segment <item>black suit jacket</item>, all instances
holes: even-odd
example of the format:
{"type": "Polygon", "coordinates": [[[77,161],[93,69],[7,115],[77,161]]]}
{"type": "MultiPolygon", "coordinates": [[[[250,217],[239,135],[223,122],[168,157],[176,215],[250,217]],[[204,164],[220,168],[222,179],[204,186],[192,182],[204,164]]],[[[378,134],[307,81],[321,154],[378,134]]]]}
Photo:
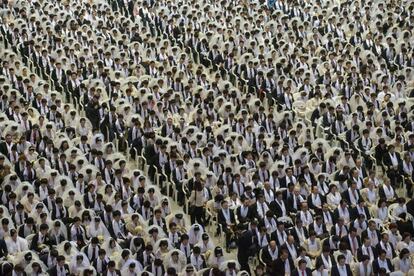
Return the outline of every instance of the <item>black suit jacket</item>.
{"type": "MultiPolygon", "coordinates": [[[[312,195],[313,194],[310,194],[307,199],[307,201],[309,208],[313,210],[317,210],[319,208],[315,208],[317,207],[313,204],[312,195]]],[[[319,194],[319,196],[321,203],[321,207],[326,201],[325,197],[319,194]]],[[[321,210],[320,208],[319,210],[321,210]]]]}
{"type": "MultiPolygon", "coordinates": [[[[300,242],[298,232],[296,228],[294,227],[293,227],[288,231],[294,238],[296,243],[299,244],[300,244],[300,242]]],[[[306,227],[301,227],[303,228],[303,232],[306,239],[310,236],[308,236],[308,231],[306,227]]]]}
{"type": "MultiPolygon", "coordinates": [[[[331,276],[340,276],[339,270],[337,265],[334,265],[332,268],[331,272],[331,276]]],[[[344,265],[346,266],[347,275],[350,276],[352,276],[353,275],[349,264],[344,265]]]]}
{"type": "Polygon", "coordinates": [[[6,243],[4,239],[0,239],[0,258],[6,257],[8,255],[8,251],[6,243]]]}
{"type": "MultiPolygon", "coordinates": [[[[42,251],[40,250],[42,249],[38,246],[42,245],[39,242],[39,233],[38,233],[34,235],[30,246],[30,250],[34,250],[38,252],[42,251]]],[[[47,246],[51,246],[51,243],[50,238],[48,233],[44,238],[44,240],[43,244],[47,246]]]]}
{"type": "MultiPolygon", "coordinates": [[[[269,209],[277,216],[275,217],[279,217],[283,216],[281,207],[280,206],[276,201],[272,201],[270,204],[269,209]]],[[[285,207],[287,211],[288,208],[286,202],[285,203],[285,207]]]]}
{"type": "MultiPolygon", "coordinates": [[[[58,275],[57,271],[58,271],[57,269],[57,265],[54,266],[48,271],[48,274],[51,276],[56,276],[58,275]]],[[[69,275],[70,274],[69,269],[69,267],[66,263],[64,266],[64,269],[66,273],[66,275],[69,275]]]]}
{"type": "MultiPolygon", "coordinates": [[[[350,199],[351,197],[348,189],[344,191],[341,195],[343,199],[344,199],[349,203],[347,204],[351,204],[351,200],[350,199]]],[[[361,197],[360,193],[358,189],[356,189],[356,193],[357,193],[359,199],[361,199],[361,197]]]]}
{"type": "MultiPolygon", "coordinates": [[[[345,236],[344,235],[341,239],[341,242],[343,242],[347,244],[349,249],[351,250],[352,246],[350,241],[349,238],[349,234],[345,236]]],[[[362,245],[361,240],[359,236],[356,236],[356,239],[358,246],[359,249],[362,245]]]]}
{"type": "MultiPolygon", "coordinates": [[[[115,272],[114,270],[115,274],[121,276],[121,274],[120,270],[115,270],[115,272]]],[[[102,276],[107,276],[108,275],[108,271],[106,271],[102,273],[102,276]]]]}
{"type": "MultiPolygon", "coordinates": [[[[359,247],[357,251],[357,259],[360,263],[362,259],[363,254],[364,255],[362,251],[362,247],[359,247]]],[[[371,248],[371,249],[375,259],[376,258],[378,257],[378,256],[376,248],[375,249],[372,245],[371,248]]]]}
{"type": "MultiPolygon", "coordinates": [[[[376,276],[377,274],[378,273],[380,268],[378,260],[378,258],[377,258],[372,262],[372,266],[373,272],[376,276]]],[[[389,270],[392,272],[394,271],[394,268],[391,262],[391,260],[387,259],[386,259],[389,270]]]]}
{"type": "MultiPolygon", "coordinates": [[[[300,272],[298,269],[296,269],[290,274],[293,276],[301,276],[303,275],[301,270],[300,272]]],[[[311,276],[312,274],[312,270],[310,268],[306,268],[304,272],[306,276],[311,276]]]]}
{"type": "MultiPolygon", "coordinates": [[[[353,207],[355,208],[351,208],[350,213],[350,218],[351,220],[355,220],[358,216],[359,215],[357,207],[353,207]]],[[[371,219],[370,214],[368,209],[365,205],[364,210],[366,215],[366,219],[367,221],[371,219]]]]}
{"type": "MultiPolygon", "coordinates": [[[[392,258],[395,258],[397,256],[393,245],[389,242],[388,243],[388,244],[391,248],[392,254],[392,258]]],[[[381,244],[381,240],[379,240],[378,245],[377,243],[376,248],[377,252],[381,252],[379,251],[382,250],[381,244]]]]}
{"type": "MultiPolygon", "coordinates": [[[[285,265],[283,261],[279,258],[274,261],[273,261],[271,266],[273,271],[272,275],[277,276],[283,276],[286,274],[285,271],[285,265]]],[[[287,261],[289,262],[291,273],[295,268],[294,263],[292,259],[288,258],[287,261]]]]}
{"type": "Polygon", "coordinates": [[[242,233],[237,240],[238,252],[238,259],[244,261],[248,261],[249,256],[250,256],[255,253],[250,251],[253,245],[253,235],[252,231],[248,230],[242,233]]]}
{"type": "MultiPolygon", "coordinates": [[[[383,159],[383,163],[387,168],[387,170],[391,169],[393,166],[391,158],[389,153],[385,153],[387,154],[384,154],[383,159]]],[[[399,153],[397,152],[395,152],[395,155],[398,161],[398,165],[399,167],[402,163],[402,161],[399,153]]]]}
{"type": "MultiPolygon", "coordinates": [[[[228,226],[226,220],[226,219],[222,210],[221,209],[218,213],[218,223],[222,225],[225,229],[228,226]]],[[[230,216],[230,220],[234,225],[235,221],[236,223],[234,213],[233,211],[229,209],[230,216]]]]}
{"type": "Polygon", "coordinates": [[[254,211],[251,206],[249,207],[248,208],[247,214],[246,217],[243,218],[241,215],[241,206],[238,206],[236,210],[236,214],[239,222],[242,223],[244,223],[253,219],[254,217],[254,211]]]}

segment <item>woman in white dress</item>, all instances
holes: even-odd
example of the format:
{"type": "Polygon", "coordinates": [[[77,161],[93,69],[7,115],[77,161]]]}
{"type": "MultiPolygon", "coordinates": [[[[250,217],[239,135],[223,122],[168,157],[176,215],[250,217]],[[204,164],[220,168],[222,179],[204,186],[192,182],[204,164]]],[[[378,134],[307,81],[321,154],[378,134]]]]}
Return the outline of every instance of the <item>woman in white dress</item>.
{"type": "Polygon", "coordinates": [[[388,178],[384,178],[384,183],[380,189],[379,192],[380,197],[384,198],[388,201],[391,202],[395,200],[395,193],[394,189],[391,185],[390,181],[388,178]]]}
{"type": "Polygon", "coordinates": [[[327,269],[325,269],[323,262],[320,262],[318,267],[315,267],[315,269],[312,273],[312,276],[328,276],[329,274],[329,270],[327,269]]]}
{"type": "Polygon", "coordinates": [[[400,252],[399,257],[393,259],[393,263],[395,267],[395,271],[399,271],[398,270],[406,274],[412,269],[414,268],[410,257],[410,253],[409,249],[405,248],[403,248],[400,252]]]}
{"type": "Polygon", "coordinates": [[[155,255],[156,257],[165,261],[168,253],[173,249],[173,246],[172,246],[167,238],[164,238],[159,240],[155,243],[154,248],[155,255]]]}
{"type": "Polygon", "coordinates": [[[313,231],[312,230],[309,234],[309,238],[305,240],[304,244],[308,255],[312,258],[315,258],[319,256],[322,251],[322,246],[319,238],[316,237],[316,233],[313,231]]]}
{"type": "Polygon", "coordinates": [[[67,261],[68,260],[69,260],[79,252],[77,248],[77,244],[76,243],[72,241],[68,241],[68,242],[58,244],[56,249],[57,249],[59,255],[63,255],[67,261]]]}
{"type": "Polygon", "coordinates": [[[364,199],[368,207],[372,206],[377,204],[378,196],[378,190],[375,185],[374,182],[368,179],[366,179],[367,183],[367,188],[361,190],[361,195],[364,199]]]}
{"type": "Polygon", "coordinates": [[[121,246],[117,243],[115,239],[111,238],[110,239],[106,239],[103,244],[102,247],[106,252],[108,257],[109,256],[111,258],[119,256],[119,255],[122,250],[121,246]]]}
{"type": "Polygon", "coordinates": [[[189,238],[189,242],[191,246],[192,246],[198,243],[201,239],[204,232],[203,227],[199,224],[193,224],[190,229],[188,233],[189,238]]]}
{"type": "Polygon", "coordinates": [[[24,206],[25,212],[29,213],[30,212],[34,209],[35,209],[36,204],[39,202],[37,198],[33,192],[28,192],[21,200],[21,204],[24,206]]]}
{"type": "Polygon", "coordinates": [[[338,191],[337,185],[331,184],[329,188],[329,192],[327,195],[327,202],[330,208],[330,209],[334,210],[339,205],[342,198],[340,193],[338,191]]]}
{"type": "Polygon", "coordinates": [[[138,275],[139,272],[143,271],[143,267],[142,267],[141,263],[136,260],[132,259],[128,259],[123,265],[120,269],[121,271],[121,275],[138,275]]]}
{"type": "Polygon", "coordinates": [[[387,203],[385,199],[380,199],[378,203],[377,213],[375,217],[376,217],[381,220],[385,222],[388,221],[388,210],[387,203]]]}
{"type": "Polygon", "coordinates": [[[208,258],[208,259],[207,263],[209,267],[220,267],[221,265],[225,260],[224,256],[223,255],[223,250],[221,247],[217,246],[214,250],[214,251],[208,258]]]}
{"type": "Polygon", "coordinates": [[[32,261],[25,269],[26,275],[29,276],[45,276],[49,275],[47,272],[48,270],[46,266],[40,261],[32,261]]]}
{"type": "Polygon", "coordinates": [[[175,269],[175,271],[182,271],[185,267],[187,263],[185,255],[182,251],[176,249],[171,251],[167,254],[166,261],[166,268],[170,268],[171,267],[175,269]]]}
{"type": "Polygon", "coordinates": [[[94,218],[87,228],[89,238],[98,237],[105,239],[109,237],[110,237],[109,230],[108,232],[107,228],[99,216],[95,216],[94,218]]]}
{"type": "Polygon", "coordinates": [[[15,256],[20,253],[24,251],[28,250],[28,244],[27,240],[20,237],[19,237],[16,229],[11,229],[10,232],[10,236],[5,239],[6,244],[9,255],[15,256]]]}
{"type": "Polygon", "coordinates": [[[89,267],[90,264],[88,259],[86,255],[84,253],[80,252],[77,253],[77,254],[73,256],[69,265],[69,268],[72,274],[79,275],[80,275],[83,270],[89,267]]]}
{"type": "Polygon", "coordinates": [[[339,255],[344,255],[345,257],[345,263],[351,265],[353,261],[353,257],[352,252],[348,249],[348,245],[344,242],[340,242],[339,246],[339,250],[334,252],[334,259],[336,260],[339,255]]]}
{"type": "Polygon", "coordinates": [[[412,238],[412,236],[409,232],[403,234],[403,239],[399,242],[397,244],[397,248],[396,246],[397,251],[403,252],[401,251],[404,249],[408,249],[410,254],[413,254],[414,252],[414,243],[411,238],[412,238]]]}
{"type": "Polygon", "coordinates": [[[208,234],[206,233],[205,232],[202,236],[201,240],[196,245],[200,247],[201,254],[204,254],[209,251],[211,252],[214,250],[215,246],[212,240],[210,239],[208,234]]]}

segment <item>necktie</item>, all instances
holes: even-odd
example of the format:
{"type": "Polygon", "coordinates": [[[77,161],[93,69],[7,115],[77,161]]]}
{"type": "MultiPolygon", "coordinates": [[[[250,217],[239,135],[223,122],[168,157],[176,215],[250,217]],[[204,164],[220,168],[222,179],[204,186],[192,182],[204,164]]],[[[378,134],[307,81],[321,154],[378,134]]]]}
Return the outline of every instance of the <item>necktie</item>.
{"type": "Polygon", "coordinates": [[[91,260],[94,261],[96,257],[96,248],[92,248],[92,256],[91,260]]]}

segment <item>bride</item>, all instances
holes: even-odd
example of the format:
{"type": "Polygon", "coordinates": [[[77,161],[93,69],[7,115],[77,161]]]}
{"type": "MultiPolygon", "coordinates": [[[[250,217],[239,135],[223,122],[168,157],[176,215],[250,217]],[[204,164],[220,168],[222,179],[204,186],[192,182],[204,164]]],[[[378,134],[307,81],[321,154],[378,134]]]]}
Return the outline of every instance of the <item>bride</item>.
{"type": "Polygon", "coordinates": [[[80,275],[83,270],[89,267],[90,264],[88,259],[86,255],[84,253],[80,252],[77,253],[77,254],[72,257],[69,267],[72,274],[79,275],[80,275]]]}
{"type": "Polygon", "coordinates": [[[92,238],[92,237],[96,237],[105,239],[110,237],[109,230],[108,232],[107,228],[99,216],[95,216],[92,221],[87,228],[88,236],[92,238]]]}

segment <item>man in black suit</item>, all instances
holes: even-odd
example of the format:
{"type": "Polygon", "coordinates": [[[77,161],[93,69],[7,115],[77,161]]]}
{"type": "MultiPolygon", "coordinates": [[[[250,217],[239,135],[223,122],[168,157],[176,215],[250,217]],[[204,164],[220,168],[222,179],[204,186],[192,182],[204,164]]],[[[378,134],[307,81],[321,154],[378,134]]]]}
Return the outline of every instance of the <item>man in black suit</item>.
{"type": "Polygon", "coordinates": [[[222,208],[218,213],[218,222],[221,226],[224,233],[225,233],[226,239],[226,250],[229,251],[229,246],[231,241],[231,237],[234,230],[235,222],[236,224],[234,213],[229,208],[228,203],[225,199],[221,204],[222,208]]]}
{"type": "Polygon", "coordinates": [[[398,181],[401,177],[399,174],[399,170],[402,165],[402,161],[399,153],[395,152],[395,148],[394,145],[388,145],[388,153],[386,153],[383,157],[383,164],[385,167],[387,175],[389,178],[393,187],[396,187],[398,181]]]}
{"type": "Polygon", "coordinates": [[[237,206],[236,213],[237,218],[240,223],[245,223],[249,221],[254,218],[254,213],[252,209],[249,205],[250,204],[250,200],[243,195],[240,198],[242,205],[238,207],[237,206]]]}
{"type": "Polygon", "coordinates": [[[270,203],[269,209],[278,217],[286,216],[287,214],[287,207],[283,199],[283,195],[281,191],[277,191],[275,195],[275,200],[270,203]]]}
{"type": "Polygon", "coordinates": [[[374,246],[379,242],[381,238],[381,234],[379,230],[377,229],[376,222],[372,221],[369,221],[368,224],[368,228],[361,233],[361,238],[363,241],[367,238],[370,238],[371,242],[374,246]]]}
{"type": "Polygon", "coordinates": [[[12,136],[10,134],[6,134],[5,138],[5,142],[1,142],[0,145],[0,153],[4,155],[4,156],[8,156],[9,152],[10,153],[12,145],[13,145],[12,140],[12,136]]]}
{"type": "Polygon", "coordinates": [[[357,205],[350,210],[350,220],[352,221],[356,219],[361,215],[365,215],[364,216],[368,222],[371,219],[368,207],[365,206],[365,201],[361,198],[360,198],[357,205]]]}
{"type": "Polygon", "coordinates": [[[302,241],[300,237],[303,237],[303,239],[307,239],[309,237],[307,228],[303,226],[303,223],[301,219],[297,217],[296,222],[296,226],[295,226],[290,229],[289,230],[289,234],[293,236],[296,244],[300,244],[302,241]]]}
{"type": "Polygon", "coordinates": [[[395,258],[397,256],[393,245],[390,241],[389,243],[389,237],[388,233],[382,233],[381,236],[381,241],[376,245],[376,249],[378,253],[379,257],[381,254],[380,255],[381,250],[386,252],[386,258],[391,259],[395,258]]]}
{"type": "Polygon", "coordinates": [[[6,243],[4,239],[0,239],[0,258],[7,257],[8,253],[7,247],[6,243]]]}
{"type": "Polygon", "coordinates": [[[335,119],[335,108],[333,106],[329,106],[328,111],[329,112],[325,112],[322,117],[322,123],[323,127],[330,127],[334,121],[335,119]]]}
{"type": "Polygon", "coordinates": [[[358,235],[357,234],[357,230],[353,227],[349,229],[349,231],[348,235],[344,236],[341,238],[341,242],[344,242],[348,247],[351,251],[353,255],[355,255],[360,247],[361,247],[361,241],[358,235]]]}
{"type": "Polygon", "coordinates": [[[302,259],[300,259],[298,263],[298,268],[296,269],[292,272],[292,276],[310,276],[312,275],[312,271],[311,269],[307,267],[307,263],[306,260],[302,259]]]}
{"type": "Polygon", "coordinates": [[[69,276],[70,274],[69,267],[66,263],[65,265],[65,258],[63,255],[59,255],[57,258],[57,264],[51,268],[48,272],[49,275],[54,276],[59,276],[57,275],[65,276],[69,276]],[[58,271],[60,271],[60,274],[58,274],[58,271]]]}
{"type": "Polygon", "coordinates": [[[381,249],[380,249],[378,254],[378,258],[374,259],[372,266],[374,274],[377,276],[380,271],[380,269],[384,268],[385,269],[387,273],[393,272],[394,270],[394,268],[392,264],[390,259],[386,257],[386,251],[381,249]]]}
{"type": "Polygon", "coordinates": [[[146,270],[150,272],[154,275],[164,275],[165,273],[165,269],[163,263],[164,262],[160,259],[155,259],[153,265],[146,267],[146,270]]]}
{"type": "Polygon", "coordinates": [[[331,276],[342,276],[344,275],[351,276],[353,275],[351,270],[350,265],[345,263],[345,256],[341,254],[337,258],[337,264],[332,267],[331,276]]]}
{"type": "Polygon", "coordinates": [[[353,207],[354,207],[358,204],[359,200],[361,197],[358,189],[357,188],[357,183],[354,181],[352,181],[349,188],[342,193],[342,199],[343,199],[347,202],[353,207]]]}
{"type": "Polygon", "coordinates": [[[109,258],[106,255],[106,253],[104,249],[99,249],[98,254],[98,258],[94,259],[92,262],[92,264],[98,274],[102,275],[103,273],[107,271],[108,267],[108,263],[110,262],[109,258]]]}
{"type": "Polygon", "coordinates": [[[30,250],[34,250],[38,252],[42,251],[42,249],[46,246],[51,246],[51,243],[48,232],[49,228],[50,227],[46,224],[41,224],[40,227],[39,233],[35,234],[33,238],[30,246],[30,250]]]}
{"type": "Polygon", "coordinates": [[[241,270],[250,271],[250,268],[248,262],[249,257],[253,254],[255,253],[250,251],[253,245],[253,235],[251,231],[246,229],[245,225],[241,224],[239,224],[237,228],[237,241],[238,251],[237,255],[238,261],[241,266],[240,268],[241,270]]]}
{"type": "Polygon", "coordinates": [[[110,260],[112,261],[109,261],[107,266],[107,270],[103,272],[102,276],[119,276],[121,275],[120,271],[116,269],[116,265],[114,261],[110,260]]]}
{"type": "Polygon", "coordinates": [[[287,206],[289,213],[293,213],[295,214],[300,210],[301,204],[301,203],[305,201],[305,200],[301,194],[300,193],[300,188],[296,187],[298,188],[294,188],[294,193],[293,191],[292,196],[288,197],[286,206],[287,206]]]}
{"type": "Polygon", "coordinates": [[[376,249],[372,246],[371,245],[371,241],[369,237],[365,237],[364,241],[363,239],[363,244],[359,249],[358,247],[357,258],[360,263],[363,260],[363,256],[369,256],[369,257],[371,261],[377,258],[378,257],[376,249]]]}
{"type": "Polygon", "coordinates": [[[309,208],[315,212],[317,214],[321,214],[322,212],[322,207],[323,205],[326,201],[325,197],[320,194],[318,186],[316,186],[316,185],[312,187],[312,193],[308,196],[307,201],[309,208]]]}
{"type": "Polygon", "coordinates": [[[149,222],[149,226],[153,225],[157,225],[158,226],[162,229],[163,229],[166,234],[167,232],[167,226],[165,218],[162,217],[162,213],[160,208],[159,210],[158,208],[154,211],[154,215],[150,218],[149,222]]]}
{"type": "MultiPolygon", "coordinates": [[[[322,248],[322,254],[316,258],[315,267],[320,267],[322,264],[326,270],[331,270],[332,268],[336,263],[332,255],[331,254],[331,250],[330,245],[324,245],[323,243],[322,248]]],[[[328,238],[326,241],[330,242],[329,241],[328,238]]]]}
{"type": "Polygon", "coordinates": [[[316,123],[319,118],[326,112],[326,104],[323,102],[319,104],[319,107],[314,110],[311,115],[311,121],[313,126],[316,127],[316,123]]]}
{"type": "Polygon", "coordinates": [[[350,143],[351,145],[349,146],[354,147],[352,146],[354,142],[355,141],[360,138],[359,131],[359,125],[355,124],[353,127],[345,132],[346,140],[347,141],[352,143],[350,143]]]}
{"type": "MultiPolygon", "coordinates": [[[[298,256],[299,249],[295,244],[295,239],[293,235],[288,235],[286,242],[281,247],[281,249],[285,249],[287,250],[289,255],[289,259],[296,260],[296,259],[298,256]]],[[[293,268],[292,269],[293,271],[293,268]]]]}
{"type": "Polygon", "coordinates": [[[308,227],[308,233],[313,232],[315,232],[316,236],[321,239],[326,238],[329,234],[327,230],[326,224],[323,219],[322,216],[318,215],[316,215],[313,222],[308,227]]]}
{"type": "Polygon", "coordinates": [[[288,275],[292,273],[294,269],[294,264],[293,260],[289,258],[289,251],[286,249],[281,249],[280,257],[274,261],[272,263],[272,268],[273,274],[271,275],[277,276],[281,276],[288,275]]]}
{"type": "Polygon", "coordinates": [[[261,260],[264,266],[265,264],[266,268],[266,271],[270,274],[272,274],[273,270],[272,269],[272,263],[278,258],[279,252],[276,241],[275,240],[271,240],[267,246],[261,249],[261,260]]]}
{"type": "Polygon", "coordinates": [[[51,216],[53,220],[59,219],[63,221],[65,223],[67,222],[69,214],[67,207],[66,208],[63,204],[63,200],[61,197],[57,197],[59,198],[56,198],[56,203],[52,208],[51,216]]]}

